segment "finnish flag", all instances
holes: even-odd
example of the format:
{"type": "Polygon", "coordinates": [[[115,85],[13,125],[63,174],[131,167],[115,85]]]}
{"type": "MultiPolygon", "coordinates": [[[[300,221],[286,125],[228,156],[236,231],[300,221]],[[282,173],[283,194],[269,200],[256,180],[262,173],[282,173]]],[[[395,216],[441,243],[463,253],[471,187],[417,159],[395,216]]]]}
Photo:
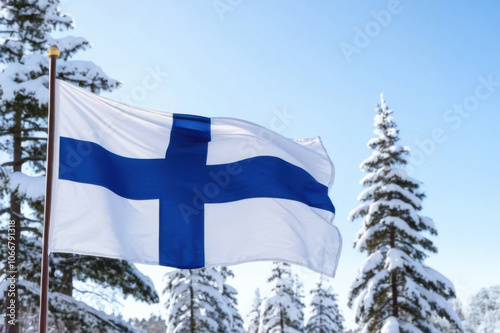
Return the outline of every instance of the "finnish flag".
{"type": "Polygon", "coordinates": [[[333,182],[334,168],[319,139],[290,140],[255,124],[231,118],[211,118],[154,111],[133,107],[95,95],[62,81],[56,81],[54,174],[49,246],[50,252],[64,252],[123,259],[131,262],[161,265],[189,269],[215,265],[228,265],[262,260],[282,261],[304,266],[329,276],[335,275],[341,247],[341,235],[333,224],[334,208],[327,193],[333,182]]]}

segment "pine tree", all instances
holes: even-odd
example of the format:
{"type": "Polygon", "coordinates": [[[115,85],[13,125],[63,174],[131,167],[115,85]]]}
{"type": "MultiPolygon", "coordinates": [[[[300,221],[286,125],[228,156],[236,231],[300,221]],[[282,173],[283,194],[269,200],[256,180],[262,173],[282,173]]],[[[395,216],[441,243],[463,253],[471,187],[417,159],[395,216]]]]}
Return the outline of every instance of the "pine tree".
{"type": "Polygon", "coordinates": [[[177,270],[166,275],[165,279],[166,285],[164,291],[166,298],[165,306],[167,313],[166,324],[167,322],[167,332],[186,333],[196,333],[221,332],[226,328],[231,326],[230,319],[230,312],[225,299],[222,293],[224,281],[223,277],[215,268],[209,267],[209,268],[186,270],[177,270]]]}
{"type": "MultiPolygon", "coordinates": [[[[17,303],[18,315],[23,322],[15,326],[23,328],[24,322],[37,322],[40,273],[44,183],[44,163],[46,156],[48,85],[48,58],[45,53],[51,44],[57,44],[61,52],[57,73],[58,78],[95,92],[108,91],[117,87],[119,82],[110,78],[97,66],[91,62],[70,60],[74,54],[89,47],[89,42],[83,38],[75,37],[52,38],[51,34],[55,29],[66,30],[74,26],[73,17],[60,13],[58,0],[31,1],[1,0],[0,5],[0,60],[2,64],[0,76],[0,113],[2,118],[0,126],[0,149],[9,159],[1,164],[2,200],[9,203],[0,210],[1,240],[3,244],[8,236],[6,226],[10,225],[15,231],[15,249],[17,259],[13,266],[17,268],[17,294],[12,300],[17,303]]],[[[122,261],[63,254],[53,254],[50,260],[50,278],[49,319],[66,330],[83,330],[87,327],[99,327],[103,331],[128,331],[132,330],[126,323],[86,306],[72,298],[74,280],[97,282],[108,287],[118,288],[125,295],[130,295],[142,301],[157,302],[158,298],[152,283],[131,265],[122,261]]],[[[9,263],[5,251],[0,251],[0,275],[5,277],[9,263]]],[[[1,313],[5,312],[5,303],[10,304],[11,297],[0,295],[1,313]]]]}
{"type": "Polygon", "coordinates": [[[304,293],[304,286],[298,275],[299,274],[293,274],[293,301],[296,309],[298,309],[298,318],[300,322],[300,326],[303,327],[304,319],[304,311],[305,305],[304,300],[303,302],[305,296],[304,293]]]}
{"type": "Polygon", "coordinates": [[[500,285],[496,285],[488,288],[483,288],[471,298],[468,305],[467,322],[466,326],[467,328],[467,332],[476,332],[493,333],[500,332],[500,285]]]}
{"type": "Polygon", "coordinates": [[[147,321],[146,319],[138,320],[137,318],[131,319],[128,320],[129,324],[142,330],[149,333],[164,333],[166,330],[166,326],[164,321],[161,317],[156,315],[152,315],[147,321]]]}
{"type": "Polygon", "coordinates": [[[436,253],[437,249],[423,233],[438,234],[432,220],[417,213],[422,209],[423,193],[419,190],[420,182],[408,176],[405,171],[397,167],[405,164],[409,148],[397,145],[399,134],[390,109],[385,104],[383,94],[374,121],[376,137],[368,141],[368,147],[373,149],[372,155],[361,164],[361,169],[369,173],[362,179],[361,184],[368,187],[357,198],[363,203],[351,212],[350,219],[363,218],[362,227],[359,231],[355,243],[356,250],[367,252],[368,257],[362,264],[349,296],[349,307],[357,300],[356,313],[356,320],[364,332],[435,332],[435,327],[427,319],[437,316],[442,317],[461,330],[460,320],[446,301],[455,296],[454,287],[445,277],[423,263],[429,253],[436,253]]]}
{"type": "Polygon", "coordinates": [[[237,308],[238,303],[236,298],[238,293],[236,289],[227,283],[227,279],[230,277],[234,277],[234,273],[228,268],[224,266],[222,266],[217,269],[220,273],[223,279],[223,289],[222,294],[225,302],[227,306],[227,314],[222,314],[221,316],[222,318],[226,317],[229,319],[226,322],[229,324],[220,332],[229,333],[244,333],[245,331],[243,327],[244,322],[237,308]]]}
{"type": "Polygon", "coordinates": [[[322,277],[320,277],[315,289],[310,291],[313,296],[310,307],[311,307],[311,315],[308,321],[305,332],[308,333],[336,333],[344,331],[343,323],[344,319],[340,312],[337,302],[337,295],[333,293],[332,286],[326,285],[322,277]]]}
{"type": "MultiPolygon", "coordinates": [[[[439,332],[454,333],[459,333],[463,331],[454,327],[454,325],[444,318],[440,317],[432,317],[428,319],[438,330],[439,332]]],[[[457,315],[460,321],[465,329],[465,332],[467,332],[467,325],[466,318],[464,314],[461,302],[458,298],[452,298],[448,302],[453,310],[457,315]]],[[[472,330],[473,333],[477,332],[477,330],[472,330]]]]}
{"type": "Polygon", "coordinates": [[[247,333],[258,333],[259,331],[260,320],[260,316],[262,301],[263,301],[260,295],[260,291],[258,288],[255,290],[255,294],[251,309],[248,315],[247,316],[247,320],[248,324],[247,333]]]}
{"type": "Polygon", "coordinates": [[[293,284],[294,286],[290,265],[286,263],[281,263],[275,262],[268,282],[275,282],[270,295],[262,302],[261,312],[260,333],[295,333],[302,332],[303,324],[301,315],[302,309],[297,304],[297,300],[294,295],[293,284]]]}

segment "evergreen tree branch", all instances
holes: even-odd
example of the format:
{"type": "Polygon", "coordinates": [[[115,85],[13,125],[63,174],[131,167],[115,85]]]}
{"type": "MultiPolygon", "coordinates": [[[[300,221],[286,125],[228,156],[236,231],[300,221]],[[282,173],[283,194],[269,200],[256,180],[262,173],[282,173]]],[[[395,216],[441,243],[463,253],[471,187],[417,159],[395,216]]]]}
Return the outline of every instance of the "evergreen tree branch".
{"type": "Polygon", "coordinates": [[[11,166],[21,164],[32,161],[45,161],[46,159],[45,157],[41,156],[30,156],[32,157],[27,157],[23,158],[18,162],[13,161],[5,162],[2,164],[0,166],[4,167],[7,166],[11,166]]]}

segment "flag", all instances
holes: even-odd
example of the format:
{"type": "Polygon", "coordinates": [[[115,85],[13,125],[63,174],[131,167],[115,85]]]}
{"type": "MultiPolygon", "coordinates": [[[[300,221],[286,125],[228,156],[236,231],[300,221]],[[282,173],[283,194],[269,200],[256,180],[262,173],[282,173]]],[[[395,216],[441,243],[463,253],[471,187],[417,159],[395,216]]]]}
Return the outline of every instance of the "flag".
{"type": "Polygon", "coordinates": [[[130,106],[99,96],[59,80],[55,84],[55,136],[53,193],[49,240],[49,251],[63,252],[123,259],[137,263],[154,264],[187,269],[265,260],[283,261],[303,266],[334,277],[341,248],[341,236],[333,224],[334,208],[327,193],[333,182],[334,168],[319,139],[290,140],[255,124],[231,118],[210,118],[148,110],[130,106]]]}

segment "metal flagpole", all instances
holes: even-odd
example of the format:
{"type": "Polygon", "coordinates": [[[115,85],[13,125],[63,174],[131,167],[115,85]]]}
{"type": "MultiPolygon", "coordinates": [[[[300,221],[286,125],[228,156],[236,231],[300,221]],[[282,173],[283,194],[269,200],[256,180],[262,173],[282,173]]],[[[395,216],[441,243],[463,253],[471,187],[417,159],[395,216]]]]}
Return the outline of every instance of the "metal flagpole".
{"type": "Polygon", "coordinates": [[[51,209],[52,186],[53,170],[54,140],[55,110],[55,94],[56,72],[56,63],[57,59],[60,55],[60,51],[56,45],[52,45],[48,50],[47,54],[50,58],[49,77],[49,102],[48,125],[47,161],[46,166],[46,186],[45,201],[44,224],[43,236],[42,263],[40,294],[39,333],[47,333],[48,302],[49,268],[48,246],[51,209]]]}

